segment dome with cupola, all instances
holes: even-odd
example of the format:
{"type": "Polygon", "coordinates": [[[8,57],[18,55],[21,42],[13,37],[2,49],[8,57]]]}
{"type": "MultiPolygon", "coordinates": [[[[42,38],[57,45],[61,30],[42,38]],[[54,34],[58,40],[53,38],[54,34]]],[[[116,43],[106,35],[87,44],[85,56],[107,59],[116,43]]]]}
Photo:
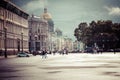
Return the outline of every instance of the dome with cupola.
{"type": "Polygon", "coordinates": [[[52,18],[51,14],[47,12],[47,8],[44,8],[44,12],[42,16],[43,18],[43,19],[47,20],[52,19],[52,18]]]}

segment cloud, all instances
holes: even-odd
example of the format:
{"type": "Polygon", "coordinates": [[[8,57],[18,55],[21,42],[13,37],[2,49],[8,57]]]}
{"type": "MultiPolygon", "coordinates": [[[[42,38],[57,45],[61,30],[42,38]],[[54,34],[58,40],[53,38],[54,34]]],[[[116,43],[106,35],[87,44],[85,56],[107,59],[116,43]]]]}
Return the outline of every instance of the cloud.
{"type": "Polygon", "coordinates": [[[120,7],[110,7],[112,8],[108,7],[105,7],[105,9],[107,9],[109,13],[109,15],[119,15],[120,17],[120,7]]]}
{"type": "Polygon", "coordinates": [[[34,11],[45,7],[47,4],[44,0],[34,0],[29,2],[25,5],[23,6],[21,7],[29,12],[34,12],[34,11]]]}

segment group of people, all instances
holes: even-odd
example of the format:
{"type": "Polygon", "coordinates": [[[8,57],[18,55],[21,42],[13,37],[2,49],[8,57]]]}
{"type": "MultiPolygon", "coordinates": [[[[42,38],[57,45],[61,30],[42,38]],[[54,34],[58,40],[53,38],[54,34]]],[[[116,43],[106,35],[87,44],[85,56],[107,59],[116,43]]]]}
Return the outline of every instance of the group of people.
{"type": "Polygon", "coordinates": [[[68,55],[68,50],[62,50],[61,52],[60,50],[60,54],[64,55],[64,54],[68,55]]]}
{"type": "Polygon", "coordinates": [[[30,52],[35,56],[37,55],[41,55],[43,59],[44,58],[47,58],[48,51],[44,49],[40,51],[34,51],[30,52]]]}
{"type": "Polygon", "coordinates": [[[47,54],[52,54],[53,52],[53,56],[54,55],[58,52],[63,55],[66,54],[67,55],[68,54],[68,50],[65,49],[60,51],[52,51],[54,52],[49,51],[45,49],[38,51],[33,51],[32,53],[34,56],[39,55],[43,56],[41,57],[45,59],[46,57],[47,59],[47,54]]]}

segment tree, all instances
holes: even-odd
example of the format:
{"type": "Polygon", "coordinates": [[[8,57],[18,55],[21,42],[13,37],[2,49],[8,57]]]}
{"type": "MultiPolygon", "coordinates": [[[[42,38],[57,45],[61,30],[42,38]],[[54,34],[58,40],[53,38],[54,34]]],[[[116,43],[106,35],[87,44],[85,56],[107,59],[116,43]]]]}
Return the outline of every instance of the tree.
{"type": "Polygon", "coordinates": [[[118,42],[120,42],[119,39],[120,41],[120,34],[117,33],[120,33],[120,24],[118,23],[113,24],[111,20],[103,21],[100,20],[96,22],[94,21],[92,21],[88,26],[87,23],[80,23],[78,27],[78,28],[75,29],[74,34],[78,41],[79,41],[83,42],[86,46],[90,46],[91,47],[95,46],[94,44],[96,43],[99,48],[104,48],[104,50],[108,50],[112,48],[117,48],[119,47],[120,49],[120,46],[117,45],[118,42]],[[110,43],[114,43],[114,45],[112,44],[110,43]]]}

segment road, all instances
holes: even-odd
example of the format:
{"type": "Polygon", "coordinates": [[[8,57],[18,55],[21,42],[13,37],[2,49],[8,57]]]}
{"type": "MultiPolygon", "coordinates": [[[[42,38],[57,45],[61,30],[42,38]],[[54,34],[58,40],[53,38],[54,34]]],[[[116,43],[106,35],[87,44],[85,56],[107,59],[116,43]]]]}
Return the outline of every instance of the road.
{"type": "Polygon", "coordinates": [[[60,55],[48,55],[48,58],[46,59],[42,59],[41,56],[32,56],[28,58],[20,58],[16,57],[5,59],[0,59],[0,80],[120,80],[120,54],[113,54],[109,53],[99,54],[88,54],[82,53],[84,54],[78,54],[60,55]]]}

